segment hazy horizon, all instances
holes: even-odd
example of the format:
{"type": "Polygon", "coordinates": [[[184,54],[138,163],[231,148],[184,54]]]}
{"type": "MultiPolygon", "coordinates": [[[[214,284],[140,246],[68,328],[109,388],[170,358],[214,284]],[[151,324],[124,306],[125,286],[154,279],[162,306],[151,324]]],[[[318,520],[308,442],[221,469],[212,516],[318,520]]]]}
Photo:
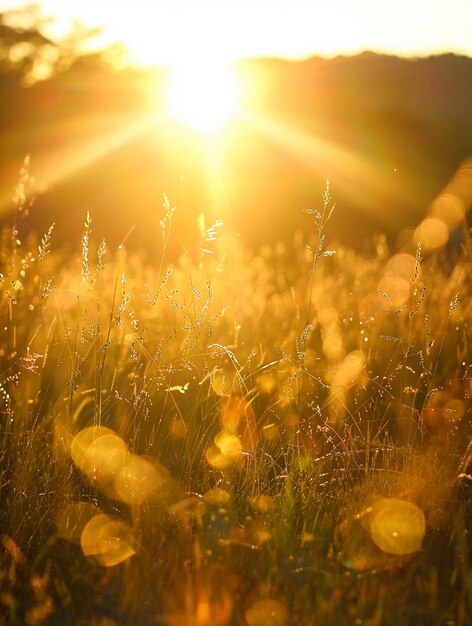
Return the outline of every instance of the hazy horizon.
{"type": "MultiPolygon", "coordinates": [[[[133,20],[129,4],[116,5],[106,0],[100,2],[84,1],[80,6],[55,0],[44,0],[38,4],[42,16],[55,19],[41,28],[45,35],[58,40],[71,32],[74,22],[89,27],[99,27],[103,31],[91,40],[90,47],[96,49],[118,42],[125,43],[135,61],[144,65],[169,67],[184,63],[191,49],[198,62],[215,61],[232,61],[245,58],[262,57],[302,60],[314,57],[352,56],[367,51],[404,57],[423,57],[449,53],[472,57],[472,47],[468,26],[472,18],[472,5],[465,0],[426,2],[422,0],[413,5],[402,0],[393,7],[367,0],[360,0],[354,5],[344,0],[337,0],[328,6],[314,7],[307,1],[269,3],[264,0],[256,4],[227,2],[223,6],[211,0],[194,4],[184,0],[151,7],[142,0],[133,2],[133,20]]],[[[12,0],[0,0],[0,11],[22,7],[25,3],[12,0]]]]}

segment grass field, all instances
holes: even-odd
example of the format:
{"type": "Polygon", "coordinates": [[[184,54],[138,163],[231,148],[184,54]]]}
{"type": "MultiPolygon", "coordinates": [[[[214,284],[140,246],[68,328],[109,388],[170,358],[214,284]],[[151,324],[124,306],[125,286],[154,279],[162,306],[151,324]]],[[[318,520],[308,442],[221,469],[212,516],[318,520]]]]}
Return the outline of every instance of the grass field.
{"type": "Polygon", "coordinates": [[[24,170],[16,197],[13,226],[4,229],[1,240],[0,461],[0,624],[54,625],[285,626],[391,625],[465,626],[472,621],[471,531],[472,527],[471,371],[472,267],[466,244],[463,249],[390,253],[381,237],[365,256],[337,245],[333,251],[324,237],[333,206],[328,185],[319,204],[305,216],[314,233],[309,242],[296,232],[290,242],[248,253],[218,225],[196,224],[194,245],[181,243],[182,255],[171,259],[167,248],[180,234],[172,232],[173,205],[165,197],[155,257],[145,260],[124,245],[115,251],[94,239],[93,220],[87,214],[83,233],[74,234],[69,247],[54,242],[54,226],[46,234],[27,235],[28,173],[24,170]]]}

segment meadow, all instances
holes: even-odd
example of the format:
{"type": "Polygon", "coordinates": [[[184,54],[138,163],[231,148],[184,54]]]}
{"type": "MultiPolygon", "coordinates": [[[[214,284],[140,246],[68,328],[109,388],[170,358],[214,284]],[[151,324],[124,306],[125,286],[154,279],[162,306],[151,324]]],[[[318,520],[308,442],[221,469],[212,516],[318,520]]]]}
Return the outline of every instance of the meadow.
{"type": "Polygon", "coordinates": [[[132,236],[115,250],[94,239],[93,215],[84,214],[83,233],[72,233],[69,244],[55,242],[55,224],[45,234],[28,232],[31,181],[26,162],[15,197],[12,223],[1,234],[0,465],[0,625],[167,626],[370,626],[391,625],[466,626],[472,620],[471,503],[472,480],[470,327],[472,314],[470,245],[466,234],[456,249],[421,245],[399,252],[390,251],[381,235],[364,254],[330,242],[326,235],[334,206],[329,184],[305,217],[313,232],[309,238],[297,231],[284,242],[247,252],[221,223],[209,224],[199,217],[193,242],[183,242],[171,226],[178,208],[164,195],[160,212],[161,237],[147,257],[132,249],[132,236]]]}

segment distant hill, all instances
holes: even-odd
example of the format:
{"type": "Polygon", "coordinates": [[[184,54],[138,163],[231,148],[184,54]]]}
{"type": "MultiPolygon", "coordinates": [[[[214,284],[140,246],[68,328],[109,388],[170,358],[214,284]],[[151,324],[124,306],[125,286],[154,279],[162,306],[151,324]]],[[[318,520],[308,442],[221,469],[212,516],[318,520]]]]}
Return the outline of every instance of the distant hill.
{"type": "Polygon", "coordinates": [[[352,226],[362,225],[367,233],[377,226],[393,235],[406,224],[414,224],[424,213],[429,203],[448,181],[462,161],[472,154],[472,59],[453,55],[416,59],[406,59],[367,52],[356,57],[340,57],[330,60],[315,58],[297,63],[274,60],[255,61],[248,64],[248,72],[256,75],[255,67],[261,68],[260,75],[266,75],[264,101],[254,104],[264,110],[270,109],[290,126],[315,139],[315,145],[307,146],[307,159],[301,153],[296,166],[295,143],[290,153],[294,161],[281,167],[290,172],[290,187],[300,205],[313,204],[313,183],[324,175],[331,176],[338,206],[336,231],[346,238],[363,236],[352,226]]]}
{"type": "Polygon", "coordinates": [[[42,230],[56,220],[58,236],[77,238],[86,210],[92,213],[96,234],[118,242],[134,223],[134,243],[152,249],[158,236],[162,194],[166,193],[176,208],[177,227],[185,233],[199,212],[207,213],[209,220],[219,217],[249,245],[291,238],[296,228],[311,229],[310,219],[301,209],[320,207],[324,181],[329,175],[337,207],[329,237],[359,246],[376,231],[386,231],[393,240],[403,227],[415,225],[464,159],[472,155],[472,59],[453,55],[409,60],[366,52],[358,56],[292,62],[275,59],[257,59],[238,62],[237,70],[246,86],[244,100],[245,120],[232,123],[225,132],[225,149],[209,160],[202,144],[190,138],[187,131],[162,123],[150,124],[149,117],[160,112],[165,78],[164,72],[113,72],[96,57],[84,57],[53,78],[28,87],[21,86],[21,75],[6,60],[0,62],[0,203],[3,219],[7,219],[10,200],[24,154],[31,153],[32,172],[40,180],[48,180],[49,190],[38,199],[30,223],[42,230]]]}

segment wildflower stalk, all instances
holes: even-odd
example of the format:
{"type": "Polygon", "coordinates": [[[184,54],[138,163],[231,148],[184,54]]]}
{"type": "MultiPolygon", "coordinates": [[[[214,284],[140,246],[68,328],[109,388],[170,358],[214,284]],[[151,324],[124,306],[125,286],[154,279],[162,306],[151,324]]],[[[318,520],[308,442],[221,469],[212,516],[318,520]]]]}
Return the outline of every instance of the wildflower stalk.
{"type": "Polygon", "coordinates": [[[323,208],[321,213],[317,210],[305,209],[306,212],[315,216],[315,226],[317,235],[316,244],[314,249],[308,245],[313,257],[311,270],[309,294],[308,297],[308,305],[306,323],[306,327],[310,326],[312,302],[312,297],[314,285],[315,272],[318,258],[322,256],[332,256],[336,252],[332,250],[324,250],[325,236],[323,232],[326,225],[330,219],[335,209],[335,203],[330,207],[331,200],[330,185],[330,179],[328,176],[322,197],[323,199],[323,208]]]}

